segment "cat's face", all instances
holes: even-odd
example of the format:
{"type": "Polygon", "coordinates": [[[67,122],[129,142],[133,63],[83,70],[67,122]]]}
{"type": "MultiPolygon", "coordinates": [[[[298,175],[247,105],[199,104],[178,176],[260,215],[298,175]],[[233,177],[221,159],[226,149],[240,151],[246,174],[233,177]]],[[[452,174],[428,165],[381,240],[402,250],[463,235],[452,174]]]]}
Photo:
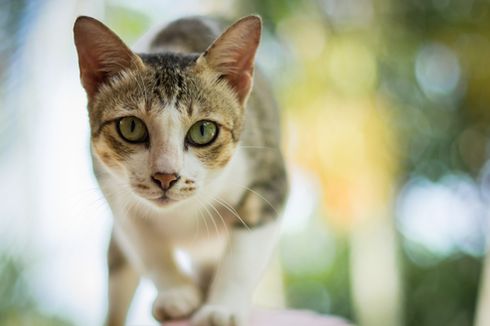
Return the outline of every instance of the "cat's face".
{"type": "Polygon", "coordinates": [[[167,206],[204,192],[220,174],[232,158],[241,133],[244,117],[244,106],[251,87],[253,60],[260,33],[260,20],[254,17],[243,19],[228,29],[204,54],[198,55],[167,54],[138,56],[129,51],[117,37],[99,22],[88,18],[80,18],[75,25],[75,38],[79,56],[82,82],[88,94],[92,149],[93,155],[117,181],[121,188],[156,206],[167,206]],[[244,32],[249,36],[249,41],[244,41],[244,32]],[[104,35],[103,43],[96,40],[104,35]],[[102,48],[94,51],[97,46],[102,48]]]}
{"type": "Polygon", "coordinates": [[[179,67],[171,56],[166,57],[167,66],[145,64],[147,68],[124,76],[107,87],[103,88],[94,104],[92,119],[92,138],[93,152],[106,167],[111,172],[118,177],[122,185],[129,185],[134,193],[157,204],[165,204],[184,199],[207,187],[231,159],[240,133],[243,119],[243,109],[225,84],[212,82],[208,71],[197,72],[195,58],[189,57],[185,66],[179,67]],[[179,87],[162,87],[165,78],[179,81],[179,87]]]}

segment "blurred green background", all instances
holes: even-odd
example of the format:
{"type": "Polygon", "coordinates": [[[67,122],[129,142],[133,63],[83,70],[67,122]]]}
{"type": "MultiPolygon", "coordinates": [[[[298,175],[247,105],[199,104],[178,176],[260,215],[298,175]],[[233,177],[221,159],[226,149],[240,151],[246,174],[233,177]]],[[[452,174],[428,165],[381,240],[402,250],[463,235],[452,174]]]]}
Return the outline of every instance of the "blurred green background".
{"type": "MultiPolygon", "coordinates": [[[[342,316],[360,325],[490,325],[490,290],[484,270],[489,215],[490,177],[490,0],[293,0],[167,1],[26,1],[3,0],[0,4],[0,166],[2,206],[0,210],[0,325],[86,325],[102,321],[103,308],[93,311],[83,304],[105,291],[91,283],[89,273],[85,282],[92,292],[74,291],[69,285],[48,296],[50,277],[37,281],[39,269],[45,274],[74,262],[64,254],[52,254],[68,240],[62,237],[47,246],[45,238],[54,239],[57,234],[83,234],[76,244],[83,246],[88,234],[98,239],[94,249],[102,253],[84,267],[95,271],[98,286],[104,279],[103,254],[108,232],[90,233],[95,224],[108,231],[108,210],[93,208],[106,219],[73,226],[64,212],[77,211],[77,221],[82,220],[87,208],[73,209],[70,203],[51,212],[51,205],[65,190],[52,180],[63,179],[64,156],[59,162],[48,154],[63,151],[54,140],[44,143],[44,137],[51,139],[76,137],[67,131],[79,132],[81,159],[77,161],[89,186],[94,184],[89,169],[87,127],[71,34],[73,19],[80,14],[96,15],[130,44],[153,25],[189,14],[224,16],[231,20],[253,12],[263,16],[265,27],[258,62],[273,84],[283,111],[284,148],[289,163],[293,187],[280,248],[280,258],[286,306],[342,316]],[[65,110],[78,110],[76,129],[41,123],[46,116],[56,115],[64,125],[65,110]],[[64,219],[66,226],[52,226],[45,216],[57,221],[64,219]],[[55,109],[51,104],[62,101],[70,107],[55,109]],[[65,309],[64,298],[77,309],[65,309]],[[39,193],[54,193],[53,197],[41,197],[39,193]],[[53,266],[53,256],[62,258],[53,266]],[[39,168],[37,162],[48,162],[39,168]]],[[[79,182],[67,171],[71,185],[79,182]]],[[[64,272],[53,273],[63,278],[64,272]]]]}

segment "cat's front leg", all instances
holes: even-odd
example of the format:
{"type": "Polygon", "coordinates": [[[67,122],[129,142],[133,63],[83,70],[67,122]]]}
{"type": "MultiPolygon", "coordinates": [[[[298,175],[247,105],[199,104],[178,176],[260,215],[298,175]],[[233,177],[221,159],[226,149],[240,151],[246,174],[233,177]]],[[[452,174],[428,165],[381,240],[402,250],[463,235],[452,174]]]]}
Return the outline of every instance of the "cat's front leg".
{"type": "Polygon", "coordinates": [[[157,297],[154,302],[152,312],[155,319],[162,321],[187,317],[199,307],[201,303],[201,297],[200,289],[192,283],[188,282],[177,285],[160,290],[157,297]]]}
{"type": "Polygon", "coordinates": [[[278,221],[271,221],[264,224],[250,229],[238,228],[233,229],[223,258],[216,272],[206,303],[194,316],[192,320],[192,326],[239,326],[246,325],[247,318],[253,293],[268,263],[276,242],[278,225],[278,221]]]}
{"type": "Polygon", "coordinates": [[[139,276],[124,254],[113,236],[112,235],[109,247],[108,254],[109,298],[109,302],[105,325],[110,326],[123,326],[125,323],[127,312],[133,296],[139,282],[139,276]]]}
{"type": "Polygon", "coordinates": [[[158,294],[153,304],[152,312],[155,319],[161,321],[184,318],[189,316],[201,305],[202,299],[202,295],[201,290],[195,282],[188,276],[183,273],[174,261],[173,252],[172,247],[166,247],[162,248],[158,248],[158,255],[147,268],[146,273],[154,283],[157,289],[158,294]]]}
{"type": "Polygon", "coordinates": [[[194,280],[183,272],[175,261],[174,256],[174,249],[172,245],[154,224],[142,219],[131,218],[133,219],[121,219],[124,223],[118,223],[117,227],[119,237],[126,245],[125,247],[129,253],[129,257],[133,259],[133,264],[142,275],[150,279],[154,284],[158,292],[157,296],[153,304],[152,312],[155,319],[162,321],[189,317],[202,304],[202,295],[201,290],[194,280]]]}

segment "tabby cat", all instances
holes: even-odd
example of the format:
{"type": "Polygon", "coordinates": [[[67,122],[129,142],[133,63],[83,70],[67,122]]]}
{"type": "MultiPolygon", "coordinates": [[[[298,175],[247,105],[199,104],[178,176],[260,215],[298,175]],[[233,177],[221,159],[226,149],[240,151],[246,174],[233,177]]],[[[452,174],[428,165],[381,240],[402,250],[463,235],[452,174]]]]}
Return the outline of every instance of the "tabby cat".
{"type": "Polygon", "coordinates": [[[79,62],[81,82],[87,94],[91,136],[91,150],[95,175],[114,215],[114,225],[109,250],[109,307],[107,325],[122,325],[140,277],[150,278],[159,292],[153,304],[153,315],[158,321],[189,318],[193,326],[219,326],[246,325],[252,294],[268,262],[277,237],[279,215],[287,195],[287,178],[283,158],[279,148],[280,138],[278,109],[267,83],[254,68],[255,55],[260,41],[262,24],[259,16],[247,16],[234,23],[219,36],[219,24],[212,19],[195,17],[176,20],[163,28],[143,36],[133,53],[117,35],[99,21],[82,15],[74,24],[74,36],[79,62]],[[176,250],[186,253],[192,267],[185,269],[176,258],[176,250]]]}

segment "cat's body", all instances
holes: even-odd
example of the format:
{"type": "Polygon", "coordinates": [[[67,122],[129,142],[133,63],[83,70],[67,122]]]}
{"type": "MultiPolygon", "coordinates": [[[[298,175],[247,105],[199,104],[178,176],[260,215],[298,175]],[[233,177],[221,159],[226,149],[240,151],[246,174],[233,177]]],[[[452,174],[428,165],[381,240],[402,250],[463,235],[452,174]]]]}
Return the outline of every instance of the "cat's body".
{"type": "Polygon", "coordinates": [[[108,324],[122,324],[140,276],[151,278],[159,292],[152,311],[158,320],[192,317],[193,325],[242,325],[245,321],[252,294],[274,246],[277,227],[278,210],[282,208],[287,192],[286,174],[279,146],[279,127],[278,110],[266,82],[256,73],[252,92],[253,61],[260,34],[260,19],[251,15],[233,25],[214,43],[219,34],[218,23],[202,18],[182,19],[143,37],[133,53],[103,25],[93,19],[81,17],[75,25],[75,39],[79,56],[82,82],[88,93],[94,169],[101,188],[114,214],[114,229],[109,251],[110,298],[108,324]],[[193,265],[190,275],[183,273],[173,257],[177,248],[189,254],[193,265]]]}

